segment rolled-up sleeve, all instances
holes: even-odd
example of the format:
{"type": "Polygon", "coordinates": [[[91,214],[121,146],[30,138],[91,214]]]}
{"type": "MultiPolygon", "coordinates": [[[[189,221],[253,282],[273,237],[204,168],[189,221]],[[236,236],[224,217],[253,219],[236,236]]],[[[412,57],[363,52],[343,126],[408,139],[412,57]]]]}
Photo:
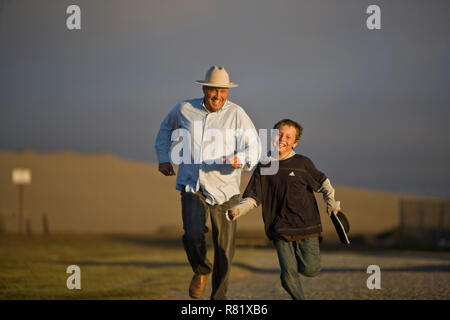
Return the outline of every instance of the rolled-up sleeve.
{"type": "Polygon", "coordinates": [[[170,162],[170,155],[169,155],[172,143],[171,138],[172,133],[178,126],[178,112],[181,105],[178,105],[172,109],[162,122],[158,133],[156,139],[155,144],[155,148],[159,164],[160,163],[170,162]]]}
{"type": "Polygon", "coordinates": [[[253,170],[258,163],[260,159],[261,149],[261,142],[257,131],[251,120],[247,114],[242,110],[238,113],[237,124],[237,128],[240,134],[237,135],[237,155],[240,161],[244,164],[243,169],[249,171],[253,170]]]}
{"type": "Polygon", "coordinates": [[[327,206],[327,211],[337,211],[341,210],[340,201],[336,201],[335,198],[335,190],[332,186],[328,178],[323,182],[323,183],[318,192],[322,193],[323,197],[324,200],[327,206]]]}

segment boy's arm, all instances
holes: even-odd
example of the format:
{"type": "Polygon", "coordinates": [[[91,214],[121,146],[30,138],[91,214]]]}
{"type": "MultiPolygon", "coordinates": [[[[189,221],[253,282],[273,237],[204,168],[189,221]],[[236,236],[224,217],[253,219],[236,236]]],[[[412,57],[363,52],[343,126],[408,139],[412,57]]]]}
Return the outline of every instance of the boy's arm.
{"type": "Polygon", "coordinates": [[[247,213],[251,210],[255,208],[262,203],[262,196],[260,174],[260,166],[258,165],[255,169],[245,190],[241,200],[237,205],[229,209],[225,213],[226,219],[230,221],[247,213]]]}
{"type": "Polygon", "coordinates": [[[258,206],[256,200],[250,197],[246,197],[248,198],[242,198],[240,202],[236,205],[229,209],[227,211],[226,217],[228,221],[230,221],[246,214],[250,211],[258,206]]]}
{"type": "Polygon", "coordinates": [[[311,176],[312,180],[311,185],[314,191],[322,193],[325,202],[327,206],[327,211],[331,216],[331,212],[337,213],[340,209],[340,201],[336,201],[334,197],[335,191],[326,175],[322,172],[317,169],[314,164],[310,159],[306,158],[306,167],[311,176]]]}
{"type": "Polygon", "coordinates": [[[330,214],[335,211],[340,211],[341,209],[340,205],[340,201],[336,201],[334,197],[335,195],[335,191],[330,182],[328,178],[322,183],[322,184],[320,188],[316,191],[322,193],[325,202],[327,206],[327,212],[330,214]]]}

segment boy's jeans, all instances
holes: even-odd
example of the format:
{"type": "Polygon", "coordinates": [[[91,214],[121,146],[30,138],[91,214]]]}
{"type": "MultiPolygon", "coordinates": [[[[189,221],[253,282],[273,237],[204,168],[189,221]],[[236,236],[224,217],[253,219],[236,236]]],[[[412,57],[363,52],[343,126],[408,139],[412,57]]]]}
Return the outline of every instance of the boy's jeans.
{"type": "Polygon", "coordinates": [[[239,194],[234,196],[228,201],[220,205],[210,205],[205,201],[206,199],[202,192],[192,193],[183,191],[181,194],[183,227],[185,232],[182,238],[187,257],[192,268],[195,273],[206,274],[213,272],[212,277],[212,288],[211,299],[215,300],[226,299],[226,293],[228,285],[228,278],[234,253],[235,243],[236,221],[229,222],[225,216],[225,212],[230,208],[239,202],[239,194]],[[211,219],[212,232],[214,247],[214,267],[207,258],[206,249],[205,235],[208,231],[206,224],[209,215],[211,219]]]}
{"type": "Polygon", "coordinates": [[[275,240],[274,243],[277,251],[281,272],[281,283],[283,287],[290,295],[295,300],[301,300],[305,299],[300,279],[299,273],[310,278],[316,276],[320,273],[320,254],[319,241],[318,237],[314,237],[291,242],[289,242],[282,240],[275,240]]]}

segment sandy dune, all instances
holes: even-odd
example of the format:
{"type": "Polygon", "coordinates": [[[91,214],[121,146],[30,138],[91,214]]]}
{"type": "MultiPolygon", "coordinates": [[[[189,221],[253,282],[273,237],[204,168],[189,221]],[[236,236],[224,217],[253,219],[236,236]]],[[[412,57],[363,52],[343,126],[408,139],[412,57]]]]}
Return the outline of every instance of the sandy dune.
{"type": "MultiPolygon", "coordinates": [[[[0,210],[7,231],[17,231],[18,188],[10,182],[12,168],[24,167],[32,169],[32,184],[25,187],[24,198],[25,216],[30,220],[33,232],[38,233],[42,232],[42,212],[47,214],[51,231],[90,232],[109,232],[146,233],[160,231],[168,231],[182,232],[179,194],[175,189],[175,177],[164,177],[158,172],[156,164],[134,162],[107,154],[94,154],[82,155],[71,152],[45,153],[0,151],[0,210]]],[[[351,222],[351,234],[374,234],[394,228],[398,223],[398,203],[400,198],[415,198],[410,196],[336,185],[336,198],[341,201],[343,209],[351,222]]],[[[262,232],[263,227],[259,208],[238,221],[238,230],[255,230],[257,234],[262,232]]],[[[324,213],[323,201],[320,194],[316,196],[322,213],[325,237],[336,238],[330,220],[324,213]]],[[[249,175],[244,175],[242,181],[242,189],[246,186],[249,175]]]]}

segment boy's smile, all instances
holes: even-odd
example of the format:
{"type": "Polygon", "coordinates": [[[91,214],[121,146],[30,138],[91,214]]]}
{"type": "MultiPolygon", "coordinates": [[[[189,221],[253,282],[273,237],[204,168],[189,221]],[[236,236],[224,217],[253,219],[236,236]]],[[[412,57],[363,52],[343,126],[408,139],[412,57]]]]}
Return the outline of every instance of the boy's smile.
{"type": "Polygon", "coordinates": [[[282,125],[278,130],[279,130],[278,136],[274,139],[274,145],[277,150],[278,148],[279,156],[280,160],[286,157],[291,151],[293,149],[297,146],[298,142],[296,139],[296,131],[295,127],[290,126],[286,125],[282,125]]]}

